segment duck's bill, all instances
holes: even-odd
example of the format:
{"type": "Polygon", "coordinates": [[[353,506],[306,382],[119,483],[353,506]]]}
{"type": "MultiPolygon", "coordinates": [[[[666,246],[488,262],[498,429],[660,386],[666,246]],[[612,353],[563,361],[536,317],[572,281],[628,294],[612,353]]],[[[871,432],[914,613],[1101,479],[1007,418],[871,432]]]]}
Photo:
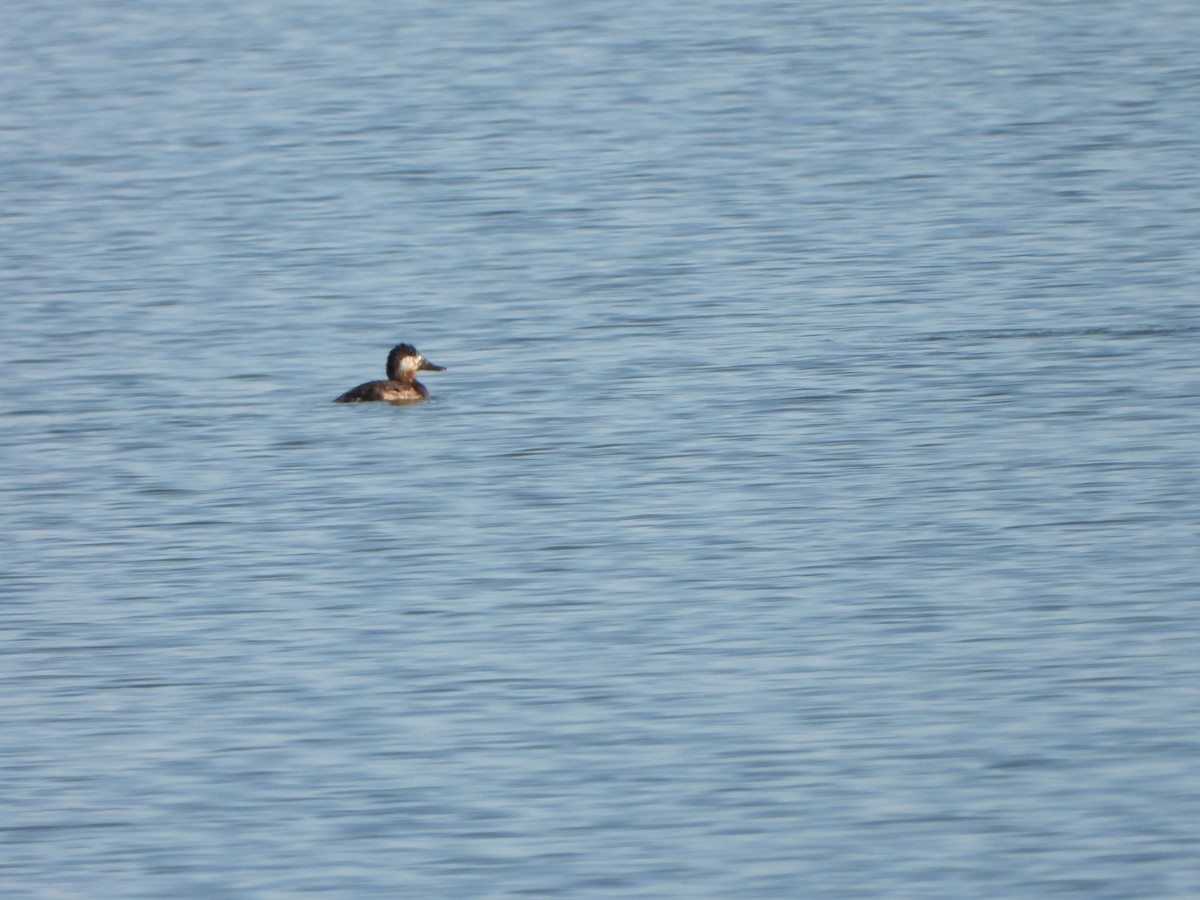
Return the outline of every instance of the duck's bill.
{"type": "Polygon", "coordinates": [[[423,357],[418,369],[436,371],[444,371],[446,368],[435,364],[425,359],[423,357]]]}

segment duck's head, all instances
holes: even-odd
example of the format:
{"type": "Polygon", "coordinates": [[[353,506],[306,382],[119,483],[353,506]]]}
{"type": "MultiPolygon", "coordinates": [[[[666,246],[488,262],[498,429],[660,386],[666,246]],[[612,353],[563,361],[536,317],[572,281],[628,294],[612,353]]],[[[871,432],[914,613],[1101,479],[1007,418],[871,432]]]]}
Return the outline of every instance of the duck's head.
{"type": "Polygon", "coordinates": [[[399,381],[411,380],[417,370],[443,371],[444,367],[436,365],[425,359],[415,347],[410,344],[401,344],[396,346],[390,351],[387,362],[387,375],[390,380],[399,381]]]}

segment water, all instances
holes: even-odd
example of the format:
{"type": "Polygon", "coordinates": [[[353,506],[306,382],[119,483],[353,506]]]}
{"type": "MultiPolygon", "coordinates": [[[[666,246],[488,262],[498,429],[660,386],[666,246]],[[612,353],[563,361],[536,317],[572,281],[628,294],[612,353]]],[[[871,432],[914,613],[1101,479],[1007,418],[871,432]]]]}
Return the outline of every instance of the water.
{"type": "Polygon", "coordinates": [[[1200,893],[1200,647],[1197,477],[1200,193],[1196,172],[1199,21],[1192,3],[747,2],[139,3],[5,3],[0,55],[1,477],[0,890],[7,897],[848,897],[1189,897],[1200,893]],[[448,370],[425,379],[436,399],[418,407],[331,404],[340,392],[381,372],[388,347],[407,339],[448,370]]]}

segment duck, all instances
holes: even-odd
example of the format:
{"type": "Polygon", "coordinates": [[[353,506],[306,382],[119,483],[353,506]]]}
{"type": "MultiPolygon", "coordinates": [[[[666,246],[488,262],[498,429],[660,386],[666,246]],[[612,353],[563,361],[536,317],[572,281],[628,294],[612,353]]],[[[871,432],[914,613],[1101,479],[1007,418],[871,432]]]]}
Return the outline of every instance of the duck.
{"type": "Polygon", "coordinates": [[[386,369],[387,379],[367,382],[350,389],[335,399],[335,403],[345,403],[379,401],[394,403],[413,403],[423,401],[429,397],[429,390],[414,377],[418,370],[444,371],[444,367],[431,363],[411,344],[403,343],[396,346],[389,352],[386,369]]]}

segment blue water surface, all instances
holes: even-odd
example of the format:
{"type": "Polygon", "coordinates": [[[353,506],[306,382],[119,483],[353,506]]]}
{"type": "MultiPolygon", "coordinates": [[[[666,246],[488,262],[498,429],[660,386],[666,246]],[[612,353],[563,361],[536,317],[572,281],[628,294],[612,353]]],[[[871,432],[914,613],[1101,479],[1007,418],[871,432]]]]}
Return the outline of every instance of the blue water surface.
{"type": "Polygon", "coordinates": [[[0,3],[0,532],[0,893],[7,898],[482,897],[1192,897],[1200,895],[1200,333],[1199,20],[1193,3],[647,1],[69,3],[0,3]],[[442,366],[425,405],[331,404],[348,387],[381,375],[388,348],[406,340],[442,366]]]}

